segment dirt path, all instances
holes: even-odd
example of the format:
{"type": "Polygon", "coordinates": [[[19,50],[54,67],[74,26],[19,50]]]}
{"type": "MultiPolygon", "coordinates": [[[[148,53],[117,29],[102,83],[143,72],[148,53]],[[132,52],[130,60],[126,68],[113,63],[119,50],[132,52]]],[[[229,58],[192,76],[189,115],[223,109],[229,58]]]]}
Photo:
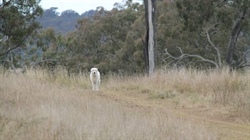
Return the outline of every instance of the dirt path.
{"type": "Polygon", "coordinates": [[[226,140],[232,139],[249,140],[250,138],[250,125],[248,124],[241,124],[223,120],[223,118],[221,119],[217,117],[219,116],[215,117],[207,116],[199,112],[200,111],[184,108],[176,108],[171,105],[171,103],[169,103],[165,100],[157,99],[151,99],[145,94],[132,94],[128,93],[124,94],[117,94],[114,92],[101,91],[99,92],[94,92],[87,95],[94,97],[92,98],[99,98],[102,100],[107,100],[114,101],[125,106],[133,109],[134,108],[139,109],[143,111],[148,111],[157,110],[163,114],[170,115],[176,117],[180,117],[184,119],[186,119],[193,122],[193,123],[197,123],[201,124],[207,128],[211,131],[216,133],[219,135],[219,139],[226,140]]]}

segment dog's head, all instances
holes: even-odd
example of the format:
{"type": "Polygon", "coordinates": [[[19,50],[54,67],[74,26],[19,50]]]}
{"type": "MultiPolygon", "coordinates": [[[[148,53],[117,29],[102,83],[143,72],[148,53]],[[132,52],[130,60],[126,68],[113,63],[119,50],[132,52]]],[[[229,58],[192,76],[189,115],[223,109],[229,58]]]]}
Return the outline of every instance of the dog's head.
{"type": "Polygon", "coordinates": [[[98,69],[96,68],[91,68],[91,73],[93,73],[95,75],[98,71],[98,69]]]}

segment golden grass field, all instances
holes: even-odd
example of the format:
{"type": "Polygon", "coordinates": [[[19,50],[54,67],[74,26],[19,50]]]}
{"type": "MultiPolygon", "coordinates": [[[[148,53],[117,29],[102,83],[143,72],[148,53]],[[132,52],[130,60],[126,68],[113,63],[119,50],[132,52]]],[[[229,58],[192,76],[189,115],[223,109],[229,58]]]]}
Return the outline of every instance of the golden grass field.
{"type": "Polygon", "coordinates": [[[0,140],[23,140],[34,139],[34,140],[55,139],[65,140],[72,139],[116,139],[126,140],[129,139],[155,139],[159,140],[178,139],[196,140],[211,139],[250,139],[250,73],[246,72],[231,72],[226,69],[219,71],[201,71],[189,69],[176,70],[158,71],[151,77],[139,75],[132,76],[110,75],[103,77],[101,84],[100,91],[96,92],[91,90],[88,74],[73,75],[69,78],[64,70],[60,69],[52,76],[45,70],[29,70],[24,74],[16,74],[5,72],[0,72],[0,140]]]}

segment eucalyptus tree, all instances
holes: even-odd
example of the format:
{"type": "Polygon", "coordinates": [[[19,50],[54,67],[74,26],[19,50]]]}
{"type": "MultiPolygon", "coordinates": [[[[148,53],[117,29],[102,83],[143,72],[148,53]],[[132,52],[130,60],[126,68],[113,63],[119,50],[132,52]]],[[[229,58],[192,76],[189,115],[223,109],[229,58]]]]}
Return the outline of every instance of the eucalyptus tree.
{"type": "Polygon", "coordinates": [[[1,1],[0,2],[0,38],[6,37],[8,38],[5,42],[0,44],[0,59],[3,61],[7,57],[9,53],[18,48],[26,47],[25,41],[29,38],[34,31],[39,28],[39,24],[36,21],[36,17],[40,16],[43,12],[42,8],[39,6],[40,0],[3,0],[1,1]]]}
{"type": "Polygon", "coordinates": [[[190,62],[195,61],[200,63],[204,66],[207,65],[212,67],[221,68],[225,65],[227,65],[231,68],[239,68],[247,66],[248,62],[246,60],[247,52],[249,45],[246,40],[249,36],[249,20],[250,10],[249,12],[250,1],[246,0],[205,0],[201,1],[191,0],[188,1],[184,0],[177,0],[175,4],[178,11],[178,15],[177,19],[182,23],[176,25],[180,27],[174,26],[171,28],[177,28],[179,32],[179,38],[174,39],[177,41],[180,40],[185,43],[174,46],[179,52],[179,56],[175,56],[171,54],[169,49],[167,49],[165,54],[175,62],[180,61],[187,60],[190,62]]]}
{"type": "Polygon", "coordinates": [[[147,64],[146,65],[148,70],[148,74],[151,75],[152,75],[155,69],[155,43],[156,45],[155,34],[156,36],[155,31],[156,27],[155,22],[155,13],[157,9],[156,8],[156,0],[144,0],[145,9],[146,25],[147,31],[146,35],[145,52],[146,60],[145,60],[147,64]]]}
{"type": "Polygon", "coordinates": [[[103,7],[98,7],[94,16],[89,18],[84,18],[78,21],[77,30],[69,35],[67,41],[67,48],[71,48],[71,53],[73,54],[72,61],[80,63],[71,63],[73,67],[77,68],[85,69],[89,69],[94,66],[98,67],[103,74],[110,71],[115,72],[130,72],[141,71],[143,65],[140,59],[143,59],[143,55],[140,54],[143,50],[141,39],[144,34],[143,26],[141,18],[143,11],[142,5],[136,3],[132,3],[132,1],[128,1],[124,4],[116,4],[112,10],[110,11],[105,10],[103,7]]]}
{"type": "Polygon", "coordinates": [[[36,54],[39,54],[36,61],[33,64],[33,66],[39,66],[43,67],[48,68],[53,71],[57,66],[64,66],[66,62],[65,60],[68,52],[66,51],[68,51],[65,46],[66,43],[65,38],[65,37],[58,33],[53,29],[51,28],[47,28],[49,29],[41,30],[36,36],[36,47],[41,51],[36,54]]]}

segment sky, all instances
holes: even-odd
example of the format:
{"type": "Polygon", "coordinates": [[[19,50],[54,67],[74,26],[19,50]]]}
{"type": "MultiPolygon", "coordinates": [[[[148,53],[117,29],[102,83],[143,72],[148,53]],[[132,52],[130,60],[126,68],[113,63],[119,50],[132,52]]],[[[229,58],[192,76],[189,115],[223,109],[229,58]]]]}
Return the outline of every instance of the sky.
{"type": "MultiPolygon", "coordinates": [[[[124,1],[122,0],[41,0],[40,5],[41,5],[43,9],[48,9],[52,7],[58,7],[57,12],[61,13],[62,11],[69,10],[73,10],[80,14],[81,14],[89,10],[94,9],[95,11],[96,7],[102,6],[107,10],[111,10],[116,2],[118,3],[122,3],[124,1]]],[[[134,2],[137,2],[142,0],[134,0],[134,2]]]]}

